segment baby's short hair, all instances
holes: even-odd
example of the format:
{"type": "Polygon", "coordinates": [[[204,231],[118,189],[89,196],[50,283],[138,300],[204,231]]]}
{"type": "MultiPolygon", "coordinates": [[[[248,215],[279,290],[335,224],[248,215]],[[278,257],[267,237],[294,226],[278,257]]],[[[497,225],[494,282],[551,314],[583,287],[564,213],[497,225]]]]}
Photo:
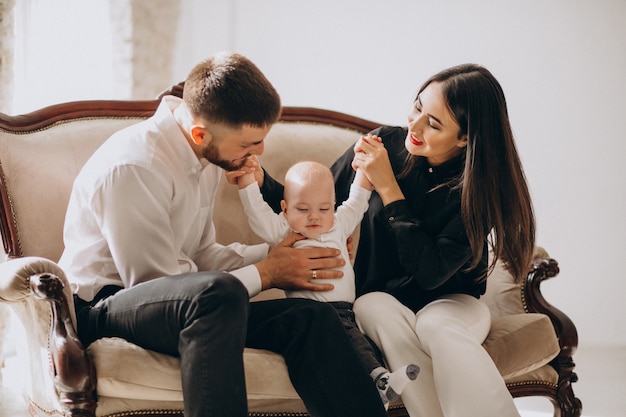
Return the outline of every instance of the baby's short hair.
{"type": "Polygon", "coordinates": [[[334,192],[334,180],[331,170],[325,165],[315,161],[300,161],[291,166],[287,171],[285,175],[285,195],[287,195],[290,185],[309,183],[315,181],[321,184],[325,181],[328,181],[334,192]]]}

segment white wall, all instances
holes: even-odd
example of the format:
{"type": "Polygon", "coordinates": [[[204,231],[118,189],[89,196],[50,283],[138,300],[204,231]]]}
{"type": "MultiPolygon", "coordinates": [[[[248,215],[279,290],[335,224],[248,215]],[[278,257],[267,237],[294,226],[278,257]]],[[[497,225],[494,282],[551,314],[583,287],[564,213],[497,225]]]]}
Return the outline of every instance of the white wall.
{"type": "Polygon", "coordinates": [[[183,0],[174,83],[184,78],[193,64],[221,48],[241,52],[254,60],[277,87],[285,105],[313,106],[339,110],[383,123],[402,124],[417,88],[429,76],[446,67],[466,61],[486,65],[500,81],[507,96],[511,119],[532,191],[538,219],[538,243],[560,262],[561,276],[543,286],[546,298],[569,315],[577,324],[581,344],[626,345],[626,310],[623,300],[626,294],[626,268],[623,256],[626,240],[626,142],[623,123],[626,116],[626,2],[620,0],[573,1],[569,0],[447,0],[429,1],[407,0],[315,0],[273,0],[255,1],[183,0]]]}

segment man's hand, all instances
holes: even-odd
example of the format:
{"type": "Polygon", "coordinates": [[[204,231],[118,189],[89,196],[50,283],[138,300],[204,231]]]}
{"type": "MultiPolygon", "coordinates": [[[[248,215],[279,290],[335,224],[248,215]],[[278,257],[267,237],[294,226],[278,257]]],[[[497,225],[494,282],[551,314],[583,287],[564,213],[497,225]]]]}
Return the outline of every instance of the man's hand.
{"type": "Polygon", "coordinates": [[[278,245],[271,250],[267,258],[255,265],[260,273],[263,290],[271,288],[280,288],[286,290],[330,291],[335,287],[331,284],[317,284],[310,282],[312,278],[319,279],[326,279],[339,278],[343,277],[343,272],[335,269],[345,265],[345,261],[339,257],[341,252],[337,249],[323,248],[292,248],[295,242],[304,238],[303,236],[292,232],[278,245]]]}

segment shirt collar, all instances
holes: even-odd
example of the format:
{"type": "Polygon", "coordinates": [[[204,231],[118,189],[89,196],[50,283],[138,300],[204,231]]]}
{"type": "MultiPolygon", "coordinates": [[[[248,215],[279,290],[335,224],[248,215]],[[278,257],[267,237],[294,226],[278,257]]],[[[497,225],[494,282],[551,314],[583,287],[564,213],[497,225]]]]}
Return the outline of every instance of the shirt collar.
{"type": "Polygon", "coordinates": [[[155,120],[160,129],[167,137],[168,141],[182,162],[187,168],[188,174],[198,175],[210,163],[205,159],[199,160],[190,146],[184,134],[174,117],[173,112],[176,108],[182,104],[182,99],[174,96],[164,96],[154,115],[155,120]]]}

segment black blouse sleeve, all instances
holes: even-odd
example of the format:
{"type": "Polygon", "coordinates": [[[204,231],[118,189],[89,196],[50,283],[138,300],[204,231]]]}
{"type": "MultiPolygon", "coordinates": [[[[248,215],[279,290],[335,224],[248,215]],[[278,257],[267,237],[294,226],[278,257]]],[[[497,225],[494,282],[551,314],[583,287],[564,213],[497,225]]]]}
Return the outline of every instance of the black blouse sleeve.
{"type": "Polygon", "coordinates": [[[336,160],[331,167],[331,171],[334,177],[336,197],[336,206],[340,205],[348,198],[350,187],[353,181],[355,173],[351,165],[354,155],[353,147],[351,147],[345,151],[343,155],[336,160]]]}
{"type": "Polygon", "coordinates": [[[272,177],[268,172],[264,170],[264,180],[263,185],[259,188],[262,194],[264,199],[277,214],[281,212],[280,202],[283,198],[284,186],[279,182],[272,177]]]}

